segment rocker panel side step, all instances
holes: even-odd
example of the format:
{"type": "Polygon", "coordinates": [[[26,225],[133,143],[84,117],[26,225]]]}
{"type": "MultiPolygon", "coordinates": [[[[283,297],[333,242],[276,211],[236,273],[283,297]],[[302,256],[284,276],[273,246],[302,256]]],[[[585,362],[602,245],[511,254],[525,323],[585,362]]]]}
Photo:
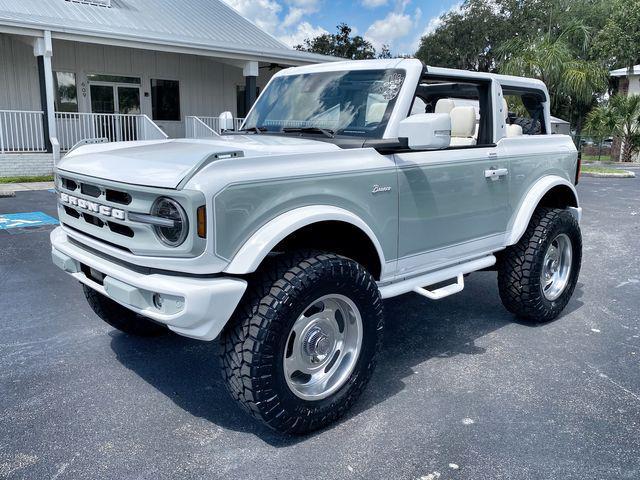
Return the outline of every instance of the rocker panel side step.
{"type": "Polygon", "coordinates": [[[439,299],[462,291],[464,287],[463,275],[490,267],[496,263],[496,259],[494,255],[489,255],[478,259],[456,265],[440,270],[431,272],[411,278],[403,280],[380,287],[380,290],[382,298],[389,298],[413,291],[431,299],[439,299]],[[434,291],[427,290],[424,286],[433,285],[450,279],[456,279],[456,283],[441,288],[434,291]]]}

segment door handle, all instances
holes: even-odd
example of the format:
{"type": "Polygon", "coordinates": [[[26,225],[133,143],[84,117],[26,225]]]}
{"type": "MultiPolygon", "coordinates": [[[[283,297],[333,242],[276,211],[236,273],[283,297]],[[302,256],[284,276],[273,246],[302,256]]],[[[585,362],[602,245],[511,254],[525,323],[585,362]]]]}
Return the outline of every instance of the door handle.
{"type": "Polygon", "coordinates": [[[499,180],[501,176],[502,177],[508,175],[508,169],[506,168],[499,168],[497,169],[493,168],[484,171],[485,178],[494,181],[499,180]]]}

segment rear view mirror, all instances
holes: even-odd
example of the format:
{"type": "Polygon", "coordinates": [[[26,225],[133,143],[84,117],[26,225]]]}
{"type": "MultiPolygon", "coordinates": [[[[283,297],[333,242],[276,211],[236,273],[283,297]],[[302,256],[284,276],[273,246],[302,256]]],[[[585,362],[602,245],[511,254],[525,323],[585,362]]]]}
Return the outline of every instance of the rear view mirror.
{"type": "Polygon", "coordinates": [[[449,114],[426,113],[422,114],[411,115],[399,123],[398,134],[399,139],[406,138],[410,149],[422,150],[431,149],[441,149],[449,147],[451,138],[451,118],[449,114]]]}

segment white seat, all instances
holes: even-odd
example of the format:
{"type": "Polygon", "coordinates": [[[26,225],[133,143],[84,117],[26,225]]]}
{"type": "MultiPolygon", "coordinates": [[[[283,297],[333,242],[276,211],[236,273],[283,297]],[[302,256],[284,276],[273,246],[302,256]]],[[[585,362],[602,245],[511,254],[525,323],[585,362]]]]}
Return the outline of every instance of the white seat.
{"type": "Polygon", "coordinates": [[[507,101],[503,98],[502,103],[503,101],[503,113],[505,121],[505,129],[506,137],[509,138],[515,137],[523,135],[523,131],[521,125],[509,125],[507,122],[509,114],[507,101]]]}
{"type": "Polygon", "coordinates": [[[379,123],[383,118],[387,107],[387,103],[375,102],[370,105],[367,111],[365,120],[367,124],[374,123],[379,123]]]}
{"type": "Polygon", "coordinates": [[[523,130],[521,126],[519,125],[514,124],[512,125],[507,125],[506,128],[506,137],[509,138],[515,137],[524,135],[523,134],[523,130]]]}
{"type": "Polygon", "coordinates": [[[444,113],[449,114],[455,107],[455,105],[454,100],[446,98],[442,98],[437,101],[435,108],[434,113],[444,113]]]}
{"type": "Polygon", "coordinates": [[[476,129],[476,116],[474,107],[470,106],[461,106],[459,107],[455,107],[450,111],[451,119],[451,146],[469,146],[476,145],[476,140],[474,136],[476,129]]]}

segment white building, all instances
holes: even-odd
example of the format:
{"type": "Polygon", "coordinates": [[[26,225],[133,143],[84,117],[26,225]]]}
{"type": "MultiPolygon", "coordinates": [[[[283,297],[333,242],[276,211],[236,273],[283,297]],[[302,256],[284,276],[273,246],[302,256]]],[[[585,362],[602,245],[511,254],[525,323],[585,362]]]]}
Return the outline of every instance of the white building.
{"type": "Polygon", "coordinates": [[[241,118],[255,99],[257,93],[278,68],[333,60],[327,57],[293,50],[247,20],[220,0],[0,0],[0,176],[51,172],[53,158],[83,139],[101,137],[116,140],[147,139],[193,135],[194,129],[216,128],[217,115],[226,110],[241,118]]]}
{"type": "Polygon", "coordinates": [[[619,88],[620,92],[626,95],[629,94],[640,94],[640,65],[635,65],[631,71],[627,68],[623,68],[611,71],[609,76],[619,78],[619,88]]]}
{"type": "MultiPolygon", "coordinates": [[[[640,95],[640,65],[635,65],[631,70],[628,68],[621,68],[616,70],[610,71],[610,76],[618,78],[618,92],[624,95],[640,95]]],[[[613,159],[619,161],[621,158],[622,143],[618,137],[613,143],[611,155],[613,159]]],[[[634,161],[638,161],[638,154],[636,154],[634,160],[634,161]]]]}

